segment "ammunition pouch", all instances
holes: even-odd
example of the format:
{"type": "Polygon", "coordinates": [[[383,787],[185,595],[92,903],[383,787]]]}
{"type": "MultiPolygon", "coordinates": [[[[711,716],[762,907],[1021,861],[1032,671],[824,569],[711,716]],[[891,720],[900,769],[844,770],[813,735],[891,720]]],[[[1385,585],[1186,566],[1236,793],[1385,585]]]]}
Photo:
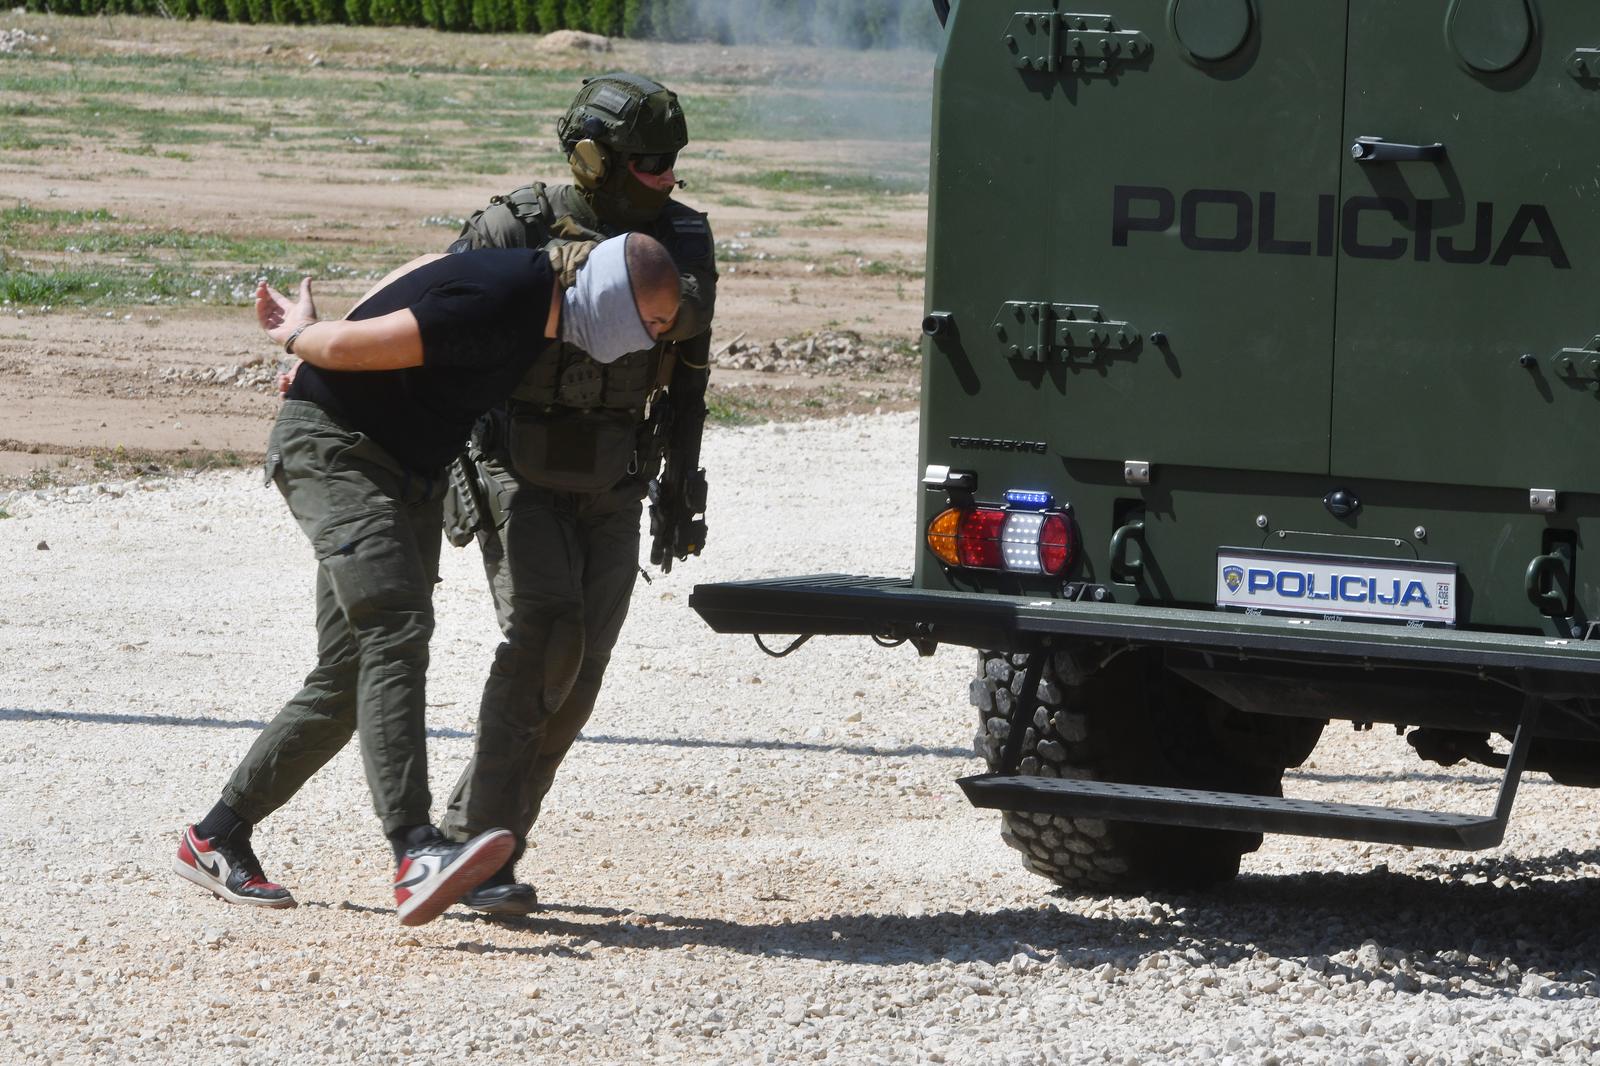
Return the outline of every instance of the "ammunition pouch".
{"type": "Polygon", "coordinates": [[[605,491],[625,478],[638,473],[638,417],[632,412],[610,410],[586,411],[559,409],[540,411],[525,408],[512,410],[506,448],[512,467],[523,481],[555,491],[594,493],[605,491]]]}

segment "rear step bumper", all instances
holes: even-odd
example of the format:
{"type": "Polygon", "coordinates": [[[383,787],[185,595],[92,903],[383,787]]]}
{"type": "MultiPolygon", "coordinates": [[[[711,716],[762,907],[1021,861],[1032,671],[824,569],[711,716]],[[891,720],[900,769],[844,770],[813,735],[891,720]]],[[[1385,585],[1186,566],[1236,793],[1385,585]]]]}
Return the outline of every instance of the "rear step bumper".
{"type": "MultiPolygon", "coordinates": [[[[726,633],[890,636],[989,649],[1026,648],[1046,636],[1060,638],[1057,647],[1083,640],[1142,646],[1174,647],[1232,655],[1281,654],[1329,662],[1379,662],[1415,665],[1462,666],[1552,674],[1600,675],[1600,641],[1564,640],[1543,636],[1237,614],[1230,612],[915,589],[907,578],[823,575],[696,585],[688,602],[715,631],[726,633]]],[[[1535,684],[1549,697],[1565,692],[1555,677],[1543,676],[1535,684]]]]}
{"type": "Polygon", "coordinates": [[[1485,816],[1200,790],[996,773],[970,776],[957,781],[974,807],[1195,827],[1359,840],[1457,850],[1477,850],[1496,846],[1502,841],[1531,744],[1542,700],[1530,696],[1525,702],[1493,812],[1485,816]]]}
{"type": "MultiPolygon", "coordinates": [[[[888,636],[993,649],[1038,647],[1046,637],[1054,648],[1087,641],[1207,651],[1238,658],[1272,657],[1351,666],[1387,665],[1496,672],[1525,695],[1494,811],[1487,816],[1016,774],[1017,750],[1008,742],[1001,772],[965,777],[958,782],[975,807],[1201,828],[1301,835],[1464,850],[1494,847],[1502,841],[1541,711],[1548,701],[1581,689],[1600,671],[1600,642],[1179,609],[920,590],[904,579],[823,575],[696,586],[689,603],[716,631],[727,633],[888,636]]],[[[1019,737],[1033,713],[1032,699],[1018,699],[1012,714],[1012,735],[1019,737]]],[[[1031,669],[1023,691],[1032,691],[1039,675],[1031,669]]]]}
{"type": "Polygon", "coordinates": [[[1476,850],[1500,844],[1507,821],[1496,816],[1429,811],[1195,790],[1014,775],[984,774],[958,779],[958,783],[973,806],[1015,811],[1207,828],[1355,840],[1456,850],[1476,850]]]}

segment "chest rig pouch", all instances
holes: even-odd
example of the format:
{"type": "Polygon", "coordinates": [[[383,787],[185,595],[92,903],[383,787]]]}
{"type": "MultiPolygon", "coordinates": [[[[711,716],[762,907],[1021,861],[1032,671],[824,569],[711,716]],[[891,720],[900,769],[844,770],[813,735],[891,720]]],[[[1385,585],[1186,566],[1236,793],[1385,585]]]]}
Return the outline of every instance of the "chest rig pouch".
{"type": "MultiPolygon", "coordinates": [[[[641,470],[641,456],[649,450],[643,416],[662,364],[662,346],[626,355],[604,366],[581,350],[565,344],[552,344],[524,377],[509,402],[506,448],[513,468],[524,481],[556,491],[591,493],[606,491],[641,470]]],[[[609,234],[588,230],[569,215],[560,214],[542,183],[513,192],[503,201],[525,228],[528,247],[541,247],[548,239],[595,239],[609,234]]]]}
{"type": "Polygon", "coordinates": [[[605,367],[575,348],[560,344],[556,359],[540,359],[516,391],[509,406],[508,453],[518,475],[530,483],[559,491],[600,492],[639,472],[643,410],[653,385],[660,354],[655,349],[631,354],[605,367]]]}

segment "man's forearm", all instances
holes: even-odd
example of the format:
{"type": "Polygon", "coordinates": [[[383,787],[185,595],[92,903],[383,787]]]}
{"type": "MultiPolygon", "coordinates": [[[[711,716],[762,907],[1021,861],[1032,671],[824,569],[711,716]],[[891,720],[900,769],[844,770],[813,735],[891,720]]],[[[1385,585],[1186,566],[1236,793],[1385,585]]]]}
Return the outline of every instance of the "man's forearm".
{"type": "Polygon", "coordinates": [[[420,366],[423,361],[423,347],[417,318],[408,308],[381,317],[356,321],[344,320],[324,320],[309,323],[294,340],[292,355],[323,369],[341,371],[378,371],[420,366]]]}

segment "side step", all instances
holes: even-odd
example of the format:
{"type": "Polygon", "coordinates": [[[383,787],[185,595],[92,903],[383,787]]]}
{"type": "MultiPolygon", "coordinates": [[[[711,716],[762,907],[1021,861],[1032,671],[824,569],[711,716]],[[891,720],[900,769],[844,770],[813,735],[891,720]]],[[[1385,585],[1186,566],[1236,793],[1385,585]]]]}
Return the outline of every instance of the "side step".
{"type": "Polygon", "coordinates": [[[1189,789],[995,773],[970,776],[957,780],[970,802],[978,807],[1123,821],[1358,840],[1456,850],[1477,850],[1496,846],[1502,841],[1532,738],[1539,701],[1531,696],[1520,719],[1493,814],[1481,815],[1335,803],[1189,789]]]}

